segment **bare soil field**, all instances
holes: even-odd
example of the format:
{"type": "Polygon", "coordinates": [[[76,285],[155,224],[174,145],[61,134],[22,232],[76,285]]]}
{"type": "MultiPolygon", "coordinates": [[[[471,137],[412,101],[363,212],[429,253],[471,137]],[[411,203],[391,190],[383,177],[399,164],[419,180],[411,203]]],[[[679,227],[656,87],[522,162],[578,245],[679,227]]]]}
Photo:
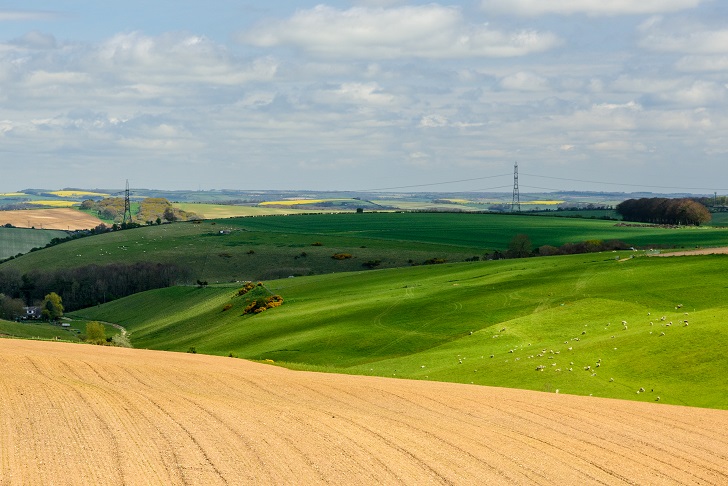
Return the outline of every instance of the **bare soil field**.
{"type": "Polygon", "coordinates": [[[679,256],[701,255],[716,254],[728,254],[728,247],[718,247],[716,248],[703,248],[690,250],[678,251],[655,254],[648,254],[648,256],[664,257],[679,256]]]}
{"type": "Polygon", "coordinates": [[[95,217],[80,211],[70,208],[54,208],[52,209],[20,210],[0,211],[0,224],[4,225],[9,223],[18,228],[26,228],[68,230],[90,229],[95,227],[103,222],[95,217]]]}
{"type": "Polygon", "coordinates": [[[59,484],[545,484],[728,484],[728,411],[713,410],[444,383],[301,372],[230,358],[73,344],[0,339],[0,485],[59,484]]]}

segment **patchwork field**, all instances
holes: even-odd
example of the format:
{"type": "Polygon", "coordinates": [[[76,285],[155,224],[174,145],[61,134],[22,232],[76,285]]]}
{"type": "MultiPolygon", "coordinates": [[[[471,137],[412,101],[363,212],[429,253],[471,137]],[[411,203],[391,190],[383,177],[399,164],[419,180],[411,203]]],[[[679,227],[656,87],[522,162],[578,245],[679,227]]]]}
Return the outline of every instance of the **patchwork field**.
{"type": "Polygon", "coordinates": [[[67,344],[0,340],[0,485],[48,484],[486,484],[726,484],[728,480],[728,412],[723,411],[464,385],[292,371],[232,358],[67,344]]]}
{"type": "Polygon", "coordinates": [[[26,228],[68,230],[90,229],[95,227],[103,222],[95,217],[72,208],[63,207],[63,208],[28,210],[20,210],[0,211],[0,224],[3,225],[9,223],[18,228],[26,228]]]}

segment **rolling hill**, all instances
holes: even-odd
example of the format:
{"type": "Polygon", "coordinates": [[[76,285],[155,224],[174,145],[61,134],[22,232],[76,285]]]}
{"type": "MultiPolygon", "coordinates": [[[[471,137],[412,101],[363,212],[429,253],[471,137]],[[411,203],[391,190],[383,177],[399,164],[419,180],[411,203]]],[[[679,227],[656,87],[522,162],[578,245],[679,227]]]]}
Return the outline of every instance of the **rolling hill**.
{"type": "Polygon", "coordinates": [[[226,355],[272,361],[292,368],[478,384],[577,394],[728,409],[723,371],[728,364],[728,357],[721,351],[728,347],[728,308],[725,304],[728,292],[723,282],[728,255],[664,258],[624,258],[627,254],[609,253],[453,264],[335,274],[271,281],[240,298],[235,294],[238,286],[178,287],[147,292],[75,313],[74,317],[114,322],[126,326],[136,347],[226,355]],[[285,300],[283,306],[255,315],[243,315],[249,299],[279,293],[285,300]]]}

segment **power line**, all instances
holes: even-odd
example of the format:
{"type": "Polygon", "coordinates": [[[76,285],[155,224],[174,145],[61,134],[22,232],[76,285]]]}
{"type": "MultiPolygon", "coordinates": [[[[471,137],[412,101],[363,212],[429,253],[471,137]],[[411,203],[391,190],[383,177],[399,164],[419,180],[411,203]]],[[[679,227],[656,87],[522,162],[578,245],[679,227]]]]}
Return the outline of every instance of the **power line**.
{"type": "Polygon", "coordinates": [[[679,187],[677,186],[662,186],[638,184],[596,181],[576,179],[530,174],[522,174],[532,177],[550,179],[574,182],[589,183],[608,185],[624,186],[646,188],[671,189],[681,190],[685,191],[692,190],[704,190],[713,191],[717,190],[722,191],[728,191],[728,189],[704,188],[679,187]]]}
{"type": "MultiPolygon", "coordinates": [[[[442,185],[465,182],[470,182],[479,180],[490,179],[499,177],[510,176],[510,174],[500,174],[498,175],[472,178],[450,181],[439,182],[433,183],[402,186],[382,188],[361,190],[356,192],[369,192],[391,190],[404,189],[433,186],[442,185]]],[[[501,186],[504,187],[511,187],[509,186],[501,186]]]]}

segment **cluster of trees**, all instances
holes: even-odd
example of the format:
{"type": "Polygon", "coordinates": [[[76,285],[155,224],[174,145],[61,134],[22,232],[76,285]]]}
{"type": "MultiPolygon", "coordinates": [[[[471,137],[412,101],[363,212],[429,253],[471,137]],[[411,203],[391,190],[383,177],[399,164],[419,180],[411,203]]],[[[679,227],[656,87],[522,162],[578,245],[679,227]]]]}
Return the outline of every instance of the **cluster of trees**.
{"type": "Polygon", "coordinates": [[[705,206],[691,199],[685,198],[676,199],[658,198],[627,199],[616,206],[616,210],[624,220],[638,222],[657,224],[680,225],[693,225],[698,226],[711,220],[711,214],[705,206]]]}
{"type": "MultiPolygon", "coordinates": [[[[176,221],[184,221],[196,219],[197,217],[194,213],[185,211],[174,207],[166,198],[146,198],[139,202],[138,210],[133,216],[135,223],[159,224],[163,221],[171,222],[176,221]]],[[[110,220],[116,222],[122,222],[125,208],[125,203],[124,198],[113,197],[99,200],[88,199],[82,202],[81,209],[92,211],[96,212],[101,219],[110,220]]]]}
{"type": "Polygon", "coordinates": [[[143,291],[175,285],[188,279],[187,271],[175,265],[146,262],[130,264],[89,265],[77,268],[46,271],[35,270],[21,275],[16,269],[0,270],[0,293],[4,294],[3,307],[17,308],[18,302],[30,305],[42,302],[47,295],[53,292],[61,298],[65,308],[71,311],[95,305],[143,291]]]}

